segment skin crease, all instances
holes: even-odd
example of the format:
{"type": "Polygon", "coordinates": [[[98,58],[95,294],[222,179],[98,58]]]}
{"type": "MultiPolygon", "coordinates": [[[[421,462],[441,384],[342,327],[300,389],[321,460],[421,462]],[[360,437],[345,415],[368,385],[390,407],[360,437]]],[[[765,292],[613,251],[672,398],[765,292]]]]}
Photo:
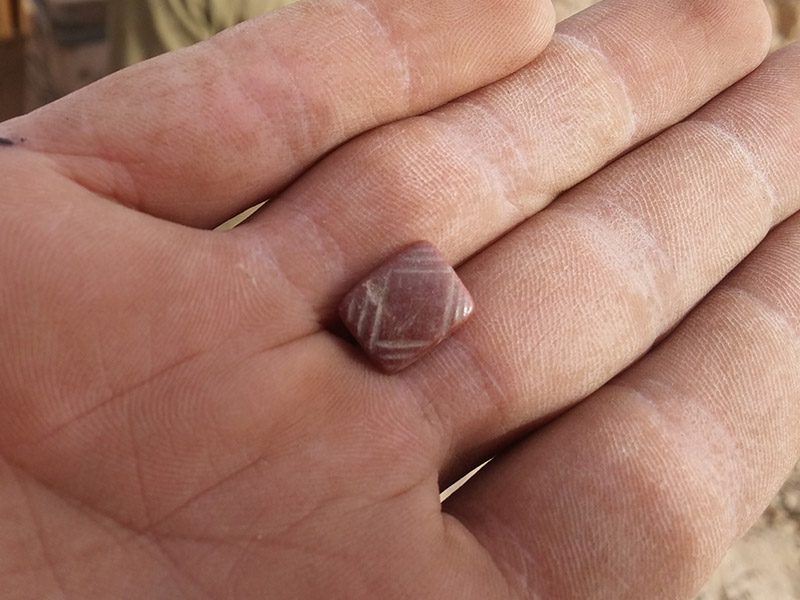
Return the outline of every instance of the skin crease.
{"type": "Polygon", "coordinates": [[[2,598],[655,598],[691,598],[734,539],[748,528],[800,455],[800,219],[800,109],[800,48],[794,45],[764,60],[770,34],[761,0],[607,0],[560,25],[551,44],[552,6],[537,0],[411,2],[320,0],[296,3],[190,49],[138,65],[25,117],[0,124],[0,183],[0,574],[2,598]],[[477,304],[473,319],[423,361],[394,377],[383,376],[326,327],[341,295],[394,250],[427,238],[458,268],[477,304]],[[209,229],[265,196],[273,200],[243,226],[227,234],[209,229]],[[495,460],[442,505],[441,487],[493,455],[495,460]]]}

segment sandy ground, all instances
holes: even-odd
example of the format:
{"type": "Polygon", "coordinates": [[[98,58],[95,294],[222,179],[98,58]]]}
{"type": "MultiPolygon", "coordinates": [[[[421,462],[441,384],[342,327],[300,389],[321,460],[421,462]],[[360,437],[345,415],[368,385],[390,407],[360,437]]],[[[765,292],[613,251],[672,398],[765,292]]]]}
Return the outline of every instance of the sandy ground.
{"type": "Polygon", "coordinates": [[[800,466],[798,466],[782,489],[759,520],[745,536],[731,548],[722,564],[695,600],[800,600],[800,466]]]}
{"type": "MultiPolygon", "coordinates": [[[[731,548],[720,566],[695,600],[800,600],[800,464],[759,520],[746,535],[731,548]]],[[[774,22],[773,50],[795,40],[800,40],[800,0],[765,0],[774,22]]],[[[599,0],[553,0],[559,20],[564,19],[599,0]]]]}

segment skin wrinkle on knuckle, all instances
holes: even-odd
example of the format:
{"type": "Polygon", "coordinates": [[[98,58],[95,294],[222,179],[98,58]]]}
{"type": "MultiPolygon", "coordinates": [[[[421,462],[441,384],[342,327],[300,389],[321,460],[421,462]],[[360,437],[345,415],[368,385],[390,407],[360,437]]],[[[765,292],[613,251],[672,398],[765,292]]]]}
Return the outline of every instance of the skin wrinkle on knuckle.
{"type": "MultiPolygon", "coordinates": [[[[685,239],[691,239],[689,231],[669,231],[675,224],[661,222],[658,211],[639,214],[644,207],[631,203],[630,197],[635,197],[637,186],[631,184],[617,190],[620,200],[606,192],[594,194],[602,200],[595,201],[591,210],[575,203],[570,205],[554,205],[551,210],[571,214],[578,226],[590,234],[589,239],[596,239],[608,250],[597,255],[606,258],[606,263],[632,281],[646,279],[665,284],[671,280],[670,275],[693,272],[699,259],[695,252],[689,253],[682,249],[685,239]],[[652,260],[645,261],[653,270],[645,273],[630,252],[631,246],[640,250],[649,248],[648,254],[652,260]],[[590,236],[598,225],[604,230],[603,235],[590,236]]],[[[749,236],[737,236],[737,243],[731,246],[731,239],[723,248],[715,249],[714,268],[720,278],[735,265],[733,259],[742,257],[765,236],[771,224],[771,205],[764,211],[762,197],[771,198],[771,190],[759,173],[744,156],[723,139],[719,146],[717,136],[711,136],[711,144],[703,142],[696,134],[698,129],[683,127],[672,130],[667,148],[675,158],[666,157],[670,160],[692,160],[676,153],[681,146],[688,144],[696,148],[695,153],[717,164],[718,173],[705,183],[716,188],[722,185],[730,188],[731,164],[742,167],[740,178],[752,183],[752,200],[738,207],[724,227],[733,230],[755,222],[761,222],[749,236]]],[[[688,295],[678,293],[677,287],[673,292],[677,302],[666,303],[663,299],[671,296],[668,290],[651,286],[643,291],[646,298],[661,298],[660,307],[678,303],[681,307],[693,303],[698,290],[688,290],[688,295]]],[[[657,185],[667,173],[662,166],[651,171],[644,186],[657,185]]],[[[710,206],[692,218],[713,219],[711,227],[719,227],[719,218],[709,212],[710,206]]],[[[695,212],[693,199],[683,198],[683,202],[689,210],[695,212]]],[[[725,189],[709,189],[710,194],[726,194],[725,189]]],[[[709,285],[702,280],[696,283],[705,289],[709,285]]],[[[681,198],[680,187],[671,193],[681,198]]],[[[678,163],[671,166],[672,171],[682,167],[678,163]]],[[[736,188],[748,190],[748,185],[736,188]]],[[[681,309],[675,305],[673,312],[681,309]]]]}
{"type": "Polygon", "coordinates": [[[377,39],[383,40],[387,52],[382,55],[386,57],[391,57],[391,65],[394,76],[387,79],[400,87],[392,89],[392,96],[396,99],[402,99],[402,104],[407,110],[415,105],[415,88],[423,87],[413,81],[411,68],[412,60],[409,54],[410,47],[400,41],[398,36],[386,24],[378,13],[374,0],[353,0],[353,4],[367,17],[367,21],[371,23],[377,39]]]}
{"type": "MultiPolygon", "coordinates": [[[[633,12],[625,20],[625,31],[597,41],[617,69],[624,73],[628,81],[651,80],[651,86],[645,90],[642,86],[631,86],[634,99],[633,105],[639,110],[639,126],[649,132],[655,126],[662,128],[657,118],[674,103],[685,106],[689,100],[694,104],[707,102],[708,85],[721,91],[759,63],[765,55],[769,38],[769,21],[763,6],[757,8],[753,2],[743,11],[731,15],[724,2],[715,1],[715,5],[699,9],[691,1],[679,0],[665,3],[657,11],[659,19],[665,20],[662,31],[657,35],[647,34],[651,27],[644,29],[646,21],[633,12]],[[759,10],[759,18],[754,19],[761,24],[758,36],[742,33],[742,24],[753,19],[755,10],[759,10]],[[629,40],[632,35],[639,35],[644,43],[636,46],[636,54],[631,54],[629,40]],[[702,48],[705,60],[688,62],[686,57],[702,48]],[[713,18],[709,24],[707,13],[711,13],[713,18]],[[702,81],[708,82],[707,86],[697,85],[702,81]],[[753,49],[758,41],[759,50],[753,49]]],[[[587,19],[577,19],[575,25],[565,27],[565,32],[573,32],[577,37],[593,39],[587,30],[593,22],[599,25],[602,21],[587,14],[587,19]]]]}
{"type": "Polygon", "coordinates": [[[684,126],[698,129],[702,135],[709,135],[731,149],[733,155],[737,157],[745,172],[763,193],[769,203],[767,214],[770,219],[764,234],[766,235],[768,228],[781,220],[781,204],[767,172],[763,167],[759,156],[750,150],[746,142],[733,131],[714,121],[693,119],[686,122],[684,126]]]}
{"type": "MultiPolygon", "coordinates": [[[[441,128],[441,143],[437,146],[442,149],[435,158],[442,165],[459,165],[462,172],[471,174],[471,178],[477,178],[477,182],[464,182],[465,192],[475,198],[490,198],[489,203],[496,204],[503,222],[519,222],[531,214],[530,194],[519,194],[519,172],[526,173],[524,180],[534,180],[529,162],[515,140],[516,132],[510,130],[508,124],[492,111],[478,103],[466,100],[458,102],[459,123],[466,121],[475,125],[467,129],[454,125],[452,120],[429,115],[441,128]],[[502,150],[509,150],[511,160],[501,161],[494,153],[502,150]],[[489,150],[473,151],[475,147],[489,150]]],[[[508,152],[503,152],[504,158],[509,158],[508,152]]],[[[462,195],[456,194],[454,199],[462,195]]]]}
{"type": "MultiPolygon", "coordinates": [[[[741,373],[732,379],[733,383],[727,381],[708,391],[709,398],[717,397],[718,419],[731,430],[737,444],[735,477],[743,482],[740,492],[737,535],[742,535],[757,517],[796,461],[800,450],[800,436],[791,424],[797,422],[797,411],[791,404],[791,398],[797,398],[800,386],[796,364],[800,357],[800,343],[786,344],[786,329],[764,313],[760,302],[754,305],[750,296],[724,289],[719,296],[729,301],[724,304],[726,316],[707,340],[725,372],[741,373]],[[740,324],[746,321],[750,326],[744,331],[740,324]],[[764,370],[765,361],[770,365],[769,371],[764,370]],[[760,402],[745,402],[757,398],[760,402]]],[[[712,375],[719,379],[718,372],[712,375]]]]}
{"type": "Polygon", "coordinates": [[[494,375],[485,358],[477,352],[474,346],[466,341],[457,333],[446,342],[449,348],[447,353],[432,354],[423,367],[412,372],[406,382],[414,392],[411,397],[417,398],[424,418],[431,426],[431,430],[437,434],[433,437],[446,445],[439,454],[450,457],[457,449],[457,440],[447,434],[453,430],[451,407],[442,406],[437,396],[443,384],[452,389],[458,389],[464,403],[465,411],[473,406],[492,407],[492,417],[487,416],[482,421],[493,418],[501,423],[513,421],[512,415],[517,405],[501,380],[494,375]],[[463,368],[464,365],[470,365],[469,376],[452,379],[449,375],[455,367],[463,368]]]}
{"type": "MultiPolygon", "coordinates": [[[[383,128],[378,135],[372,135],[356,146],[352,155],[344,157],[363,166],[365,175],[348,182],[348,189],[333,190],[331,201],[345,193],[362,198],[377,196],[384,200],[366,214],[353,214],[353,218],[357,218],[367,223],[360,238],[369,245],[376,244],[376,236],[385,236],[387,226],[391,225],[392,237],[404,238],[400,231],[411,241],[415,239],[437,239],[439,229],[451,227],[452,217],[442,224],[437,211],[443,210],[452,211],[461,217],[460,207],[465,192],[487,185],[479,167],[475,169],[475,154],[466,152],[446,136],[438,135],[441,124],[437,119],[434,130],[430,127],[431,117],[425,116],[383,128]],[[432,186],[438,187],[438,204],[430,204],[430,190],[432,186]]],[[[349,211],[361,211],[359,203],[350,203],[334,212],[325,206],[314,210],[319,219],[339,221],[350,218],[349,211]]],[[[348,236],[347,242],[352,244],[352,230],[336,226],[334,230],[348,236]]]]}
{"type": "MultiPolygon", "coordinates": [[[[212,97],[209,107],[216,107],[214,121],[221,123],[218,129],[224,137],[229,132],[237,132],[241,136],[237,143],[257,147],[263,132],[272,130],[285,133],[269,137],[270,154],[274,156],[287,155],[291,158],[286,164],[306,164],[317,147],[323,147],[323,141],[333,132],[344,133],[346,124],[346,113],[335,101],[331,102],[332,95],[323,93],[311,94],[304,92],[302,72],[322,69],[325,65],[316,63],[314,58],[302,59],[277,48],[271,53],[269,63],[264,66],[263,79],[254,77],[251,71],[225,68],[230,59],[226,44],[215,44],[213,38],[208,41],[212,57],[216,57],[218,83],[205,92],[212,97]]],[[[265,39],[264,44],[272,48],[275,43],[265,39]]],[[[213,59],[207,57],[205,64],[213,59]]]]}
{"type": "MultiPolygon", "coordinates": [[[[607,415],[606,426],[588,432],[580,447],[557,462],[547,461],[547,471],[570,483],[562,492],[573,501],[543,506],[540,518],[546,533],[563,536],[560,544],[553,544],[554,554],[540,550],[531,566],[541,571],[535,585],[543,597],[595,598],[616,597],[614,591],[627,598],[629,590],[639,590],[639,597],[678,597],[678,590],[686,594],[714,558],[719,539],[715,532],[698,533],[698,517],[716,509],[717,497],[706,493],[701,474],[693,474],[700,482],[696,493],[682,480],[681,455],[656,442],[660,439],[658,424],[645,419],[643,425],[631,426],[629,403],[618,402],[621,416],[607,415]],[[622,548],[632,556],[630,562],[613,550],[622,548]],[[656,566],[653,539],[661,540],[656,566]],[[572,577],[563,577],[562,572],[564,564],[568,564],[572,577]],[[650,596],[641,592],[649,589],[663,594],[650,596]],[[549,523],[562,524],[548,531],[549,523]],[[625,489],[629,492],[620,497],[619,489],[625,489]],[[606,595],[597,595],[600,588],[606,595]]],[[[500,536],[504,543],[498,554],[511,572],[521,570],[514,562],[515,548],[508,549],[510,556],[506,561],[506,536],[500,536]]],[[[536,548],[536,532],[515,527],[523,545],[536,548]]],[[[642,410],[635,398],[632,410],[642,410]]],[[[542,493],[534,493],[541,502],[542,493]]]]}
{"type": "MultiPolygon", "coordinates": [[[[791,84],[782,89],[774,90],[776,84],[773,75],[778,75],[773,69],[778,60],[785,59],[786,55],[781,52],[782,56],[775,55],[775,62],[768,63],[763,69],[741,83],[731,95],[724,97],[718,107],[712,106],[705,112],[698,115],[694,120],[714,123],[720,137],[728,137],[753,164],[753,168],[769,187],[775,200],[774,224],[796,211],[800,201],[800,179],[786,176],[788,172],[793,174],[800,151],[798,142],[800,129],[800,112],[795,110],[793,98],[798,94],[791,84]],[[764,94],[765,89],[771,90],[771,97],[767,98],[764,94]],[[787,106],[790,97],[792,103],[787,106]]],[[[780,77],[782,83],[791,77],[780,77]]]]}
{"type": "MultiPolygon", "coordinates": [[[[242,123],[261,123],[265,121],[285,131],[284,135],[273,136],[270,142],[274,151],[285,152],[291,159],[290,163],[301,164],[307,163],[309,151],[315,147],[314,132],[319,132],[316,137],[323,137],[322,132],[337,130],[333,122],[335,118],[325,102],[314,102],[312,98],[302,92],[303,87],[294,70],[276,55],[274,65],[281,74],[278,78],[286,88],[276,91],[281,96],[291,97],[291,102],[286,104],[292,107],[291,112],[298,113],[289,119],[285,119],[286,115],[275,112],[275,107],[281,102],[265,102],[266,98],[257,93],[253,88],[253,83],[246,78],[240,77],[237,71],[223,72],[222,76],[231,80],[238,91],[236,111],[232,111],[242,123]],[[250,106],[250,110],[243,111],[244,105],[250,106]],[[251,117],[255,112],[256,118],[251,117]]],[[[233,129],[248,130],[234,125],[233,129]]]]}
{"type": "Polygon", "coordinates": [[[676,413],[672,399],[683,397],[683,393],[672,381],[655,374],[638,385],[633,384],[632,377],[622,377],[609,384],[607,389],[623,393],[628,399],[644,408],[650,416],[650,422],[658,433],[662,442],[678,456],[683,467],[676,468],[675,472],[684,476],[693,472],[695,485],[706,489],[721,510],[716,513],[724,515],[726,526],[732,540],[738,532],[744,494],[744,484],[740,476],[744,459],[736,439],[736,430],[699,402],[684,403],[676,413]],[[697,423],[702,423],[702,429],[695,427],[697,423]]]}
{"type": "Polygon", "coordinates": [[[755,312],[775,330],[779,333],[784,343],[778,344],[783,347],[792,347],[798,349],[800,355],[800,331],[798,327],[800,321],[795,322],[779,307],[756,291],[744,285],[738,286],[726,285],[722,293],[735,297],[737,303],[748,305],[753,308],[755,312]]]}
{"type": "MultiPolygon", "coordinates": [[[[222,266],[227,274],[226,288],[231,297],[230,304],[237,305],[250,315],[266,316],[266,322],[272,322],[273,310],[265,311],[265,304],[280,308],[283,315],[312,315],[313,311],[297,283],[290,278],[285,268],[281,265],[270,239],[261,236],[239,235],[244,229],[230,233],[238,238],[232,246],[235,250],[235,255],[222,266]]],[[[286,336],[275,341],[275,346],[285,343],[294,336],[286,336]]]]}
{"type": "MultiPolygon", "coordinates": [[[[334,281],[342,281],[346,272],[346,262],[348,253],[345,249],[352,239],[339,239],[329,231],[325,224],[325,215],[319,217],[304,209],[300,202],[283,203],[284,209],[291,212],[293,221],[303,225],[293,226],[294,231],[303,232],[302,239],[307,243],[300,246],[303,254],[308,257],[324,257],[326,275],[334,281]]],[[[279,269],[285,278],[299,291],[304,304],[313,305],[309,295],[304,290],[313,283],[295,278],[291,274],[297,271],[288,265],[279,269]]],[[[311,313],[318,315],[325,315],[330,307],[324,306],[312,306],[311,313]]],[[[288,256],[284,250],[276,251],[277,256],[288,256]]],[[[289,258],[296,259],[295,251],[289,253],[289,258]]],[[[290,241],[297,247],[298,237],[290,241]]],[[[259,236],[259,231],[255,229],[252,235],[259,236]]]]}
{"type": "Polygon", "coordinates": [[[718,350],[726,359],[726,363],[743,372],[752,374],[750,378],[741,377],[739,395],[750,398],[771,398],[768,402],[750,403],[726,407],[730,413],[727,418],[732,421],[731,427],[739,430],[745,450],[753,459],[742,465],[746,477],[753,480],[755,489],[750,500],[750,508],[746,514],[752,521],[758,514],[764,501],[774,490],[800,454],[800,433],[790,424],[798,422],[798,404],[792,400],[800,397],[800,337],[797,325],[790,320],[783,310],[778,309],[757,290],[742,286],[726,286],[720,290],[720,300],[729,315],[719,335],[724,334],[726,329],[734,331],[718,341],[718,350]],[[761,431],[751,431],[751,423],[760,423],[761,431]],[[749,322],[747,330],[736,327],[739,322],[749,322]],[[743,348],[748,348],[747,354],[742,358],[743,348]]]}
{"type": "MultiPolygon", "coordinates": [[[[277,73],[264,81],[249,78],[252,73],[222,70],[221,76],[234,78],[235,87],[242,92],[244,99],[279,129],[291,128],[292,136],[277,136],[292,156],[302,158],[302,164],[320,143],[334,132],[339,141],[353,133],[353,106],[357,107],[374,125],[387,113],[393,114],[410,106],[407,56],[398,58],[399,41],[393,39],[385,18],[366,2],[333,2],[325,9],[331,21],[327,30],[342,30],[340,35],[331,41],[324,35],[318,40],[312,55],[292,51],[293,47],[275,47],[268,66],[277,73]],[[343,87],[329,64],[340,59],[344,54],[361,60],[351,60],[349,86],[343,87]],[[278,102],[263,103],[270,95],[286,99],[289,110],[275,113],[278,102]],[[302,93],[304,77],[314,77],[316,94],[302,93]],[[348,98],[357,98],[359,102],[347,102],[348,98]],[[376,56],[381,56],[381,60],[372,60],[376,56]],[[394,57],[390,62],[386,56],[394,57]]],[[[237,40],[232,36],[222,36],[213,48],[225,59],[230,46],[237,40]]],[[[234,129],[247,131],[246,123],[263,121],[239,116],[242,126],[234,129]]],[[[264,38],[264,44],[274,47],[275,42],[264,38]]],[[[215,38],[205,44],[214,44],[215,38]]]]}
{"type": "Polygon", "coordinates": [[[796,274],[800,271],[800,262],[795,250],[800,239],[800,213],[797,213],[771,233],[766,242],[769,246],[771,260],[767,261],[758,255],[752,263],[747,263],[730,283],[734,289],[745,288],[755,297],[759,298],[761,302],[770,307],[800,336],[800,297],[795,291],[800,284],[796,274]],[[770,297],[764,297],[766,290],[771,290],[770,297]]]}
{"type": "MultiPolygon", "coordinates": [[[[381,174],[362,179],[359,188],[360,195],[377,193],[388,199],[380,210],[370,213],[370,218],[380,224],[393,222],[418,236],[423,232],[443,227],[452,232],[454,219],[450,218],[442,225],[436,211],[445,211],[462,219],[475,219],[478,215],[471,208],[477,202],[485,206],[505,222],[510,218],[503,207],[516,181],[505,174],[505,167],[484,152],[468,151],[473,137],[454,125],[451,117],[432,113],[381,130],[380,134],[369,138],[358,152],[358,160],[369,165],[368,173],[381,174]],[[429,203],[429,190],[434,184],[439,187],[439,201],[435,206],[429,203]]],[[[481,145],[495,148],[500,145],[507,147],[505,133],[490,132],[478,127],[481,145]]],[[[471,113],[467,118],[472,122],[483,117],[483,108],[476,109],[458,106],[455,110],[471,113]]],[[[512,202],[511,210],[516,216],[519,210],[512,202]]]]}
{"type": "Polygon", "coordinates": [[[728,538],[732,540],[745,531],[750,521],[758,515],[777,480],[794,462],[780,461],[779,456],[795,456],[800,446],[800,438],[790,424],[796,422],[797,416],[792,414],[785,400],[797,396],[799,380],[796,365],[800,357],[800,344],[796,325],[787,324],[784,313],[776,313],[751,291],[726,283],[713,294],[711,307],[700,307],[706,318],[698,316],[700,327],[679,330],[669,343],[688,344],[697,336],[703,336],[703,345],[694,353],[704,358],[699,361],[691,356],[677,355],[672,365],[650,367],[648,378],[631,373],[625,379],[638,378],[637,392],[652,404],[666,424],[658,428],[687,459],[696,459],[700,465],[712,459],[699,474],[704,481],[714,482],[730,496],[728,538]],[[775,435],[768,440],[760,439],[758,432],[748,431],[749,423],[774,423],[778,439],[785,439],[783,446],[791,446],[780,452],[766,448],[771,457],[765,458],[763,444],[774,445],[775,435]],[[758,397],[766,386],[779,402],[740,403],[735,397],[758,397]],[[720,369],[733,363],[741,374],[719,383],[720,369]],[[778,364],[768,361],[774,374],[765,381],[764,356],[782,357],[778,364]],[[680,399],[692,392],[709,404],[707,409],[701,402],[687,403],[680,399]],[[693,392],[688,381],[708,382],[693,392]],[[739,326],[743,321],[752,324],[745,330],[739,326]],[[747,481],[751,481],[755,491],[748,492],[747,481]],[[709,330],[709,335],[702,335],[702,329],[709,330]],[[691,370],[691,377],[681,371],[691,370]]]}
{"type": "MultiPolygon", "coordinates": [[[[561,67],[552,74],[557,76],[569,69],[573,78],[577,67],[581,76],[571,88],[569,92],[584,91],[581,95],[590,94],[595,96],[592,102],[586,102],[578,107],[578,114],[583,114],[586,121],[597,121],[597,114],[613,115],[616,120],[600,130],[606,135],[612,135],[614,139],[608,146],[622,149],[632,141],[640,129],[640,118],[636,111],[629,87],[623,75],[604,52],[600,48],[573,34],[557,32],[553,37],[551,44],[559,46],[555,61],[561,67]],[[601,105],[609,110],[599,109],[597,100],[606,99],[601,105]],[[601,84],[605,84],[604,89],[597,90],[601,84]]],[[[576,107],[571,105],[567,114],[571,114],[576,107]]],[[[562,83],[556,80],[554,89],[562,83]]],[[[562,119],[561,126],[570,121],[562,119]]],[[[575,136],[568,137],[574,143],[575,136]]],[[[569,94],[565,94],[565,101],[569,94]]]]}
{"type": "Polygon", "coordinates": [[[709,472],[698,455],[691,439],[685,438],[677,445],[673,436],[685,437],[678,424],[667,421],[647,392],[623,384],[608,388],[620,398],[619,408],[626,415],[615,420],[621,424],[631,422],[637,424],[612,426],[609,434],[619,440],[619,447],[612,445],[604,466],[598,469],[605,481],[599,484],[606,499],[613,498],[618,489],[631,489],[629,514],[638,515],[630,520],[641,524],[629,526],[629,539],[636,540],[641,552],[641,560],[646,562],[653,557],[649,539],[659,539],[665,541],[660,548],[661,566],[649,581],[632,582],[633,588],[643,589],[670,575],[674,587],[685,592],[718,558],[719,549],[735,537],[734,523],[729,520],[729,482],[709,481],[707,477],[709,472]],[[639,412],[636,418],[630,422],[630,414],[639,412]],[[707,515],[717,515],[713,522],[707,515]]]}
{"type": "MultiPolygon", "coordinates": [[[[723,539],[722,532],[730,526],[726,521],[719,523],[719,515],[724,514],[725,490],[709,490],[706,481],[700,479],[701,475],[692,473],[697,481],[688,482],[685,470],[681,475],[683,481],[664,482],[657,476],[650,483],[651,503],[659,508],[650,515],[644,516],[654,521],[647,527],[650,538],[666,540],[665,548],[669,557],[663,563],[668,566],[662,572],[662,577],[670,577],[675,587],[685,593],[692,591],[696,584],[724,556],[720,550],[734,539],[723,539]],[[710,520],[716,527],[711,526],[710,520]]],[[[648,472],[651,476],[669,467],[653,468],[651,464],[648,472]]]]}
{"type": "Polygon", "coordinates": [[[674,285],[676,268],[668,249],[644,217],[625,207],[625,203],[610,196],[603,196],[602,205],[604,214],[598,213],[596,209],[576,203],[569,206],[553,206],[554,210],[572,233],[571,240],[574,248],[583,248],[583,255],[592,256],[592,280],[606,288],[612,281],[629,293],[621,305],[617,295],[599,298],[600,304],[618,309],[616,317],[630,322],[629,331],[638,331],[640,340],[631,345],[638,347],[645,340],[655,339],[665,326],[665,317],[670,321],[676,310],[674,299],[679,298],[674,285]]]}

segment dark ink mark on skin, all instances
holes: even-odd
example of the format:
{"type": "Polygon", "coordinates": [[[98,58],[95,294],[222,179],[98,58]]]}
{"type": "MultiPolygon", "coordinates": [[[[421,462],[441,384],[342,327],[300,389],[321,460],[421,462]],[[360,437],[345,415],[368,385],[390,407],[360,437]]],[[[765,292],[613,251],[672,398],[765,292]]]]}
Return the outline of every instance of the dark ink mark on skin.
{"type": "Polygon", "coordinates": [[[11,139],[2,137],[0,137],[0,146],[10,146],[14,145],[14,143],[11,139]]]}

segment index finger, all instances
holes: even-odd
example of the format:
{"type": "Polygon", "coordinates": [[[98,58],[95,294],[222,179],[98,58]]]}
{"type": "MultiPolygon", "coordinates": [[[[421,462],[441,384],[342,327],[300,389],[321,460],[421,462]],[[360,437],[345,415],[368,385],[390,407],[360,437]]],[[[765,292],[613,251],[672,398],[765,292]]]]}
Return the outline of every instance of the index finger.
{"type": "Polygon", "coordinates": [[[409,0],[307,0],[263,16],[188,49],[150,61],[120,73],[29,116],[0,125],[0,136],[25,141],[24,147],[50,154],[58,167],[90,189],[155,216],[194,226],[213,226],[280,189],[330,149],[361,132],[387,122],[424,111],[506,75],[527,63],[547,44],[553,27],[552,5],[545,0],[409,0]]]}

